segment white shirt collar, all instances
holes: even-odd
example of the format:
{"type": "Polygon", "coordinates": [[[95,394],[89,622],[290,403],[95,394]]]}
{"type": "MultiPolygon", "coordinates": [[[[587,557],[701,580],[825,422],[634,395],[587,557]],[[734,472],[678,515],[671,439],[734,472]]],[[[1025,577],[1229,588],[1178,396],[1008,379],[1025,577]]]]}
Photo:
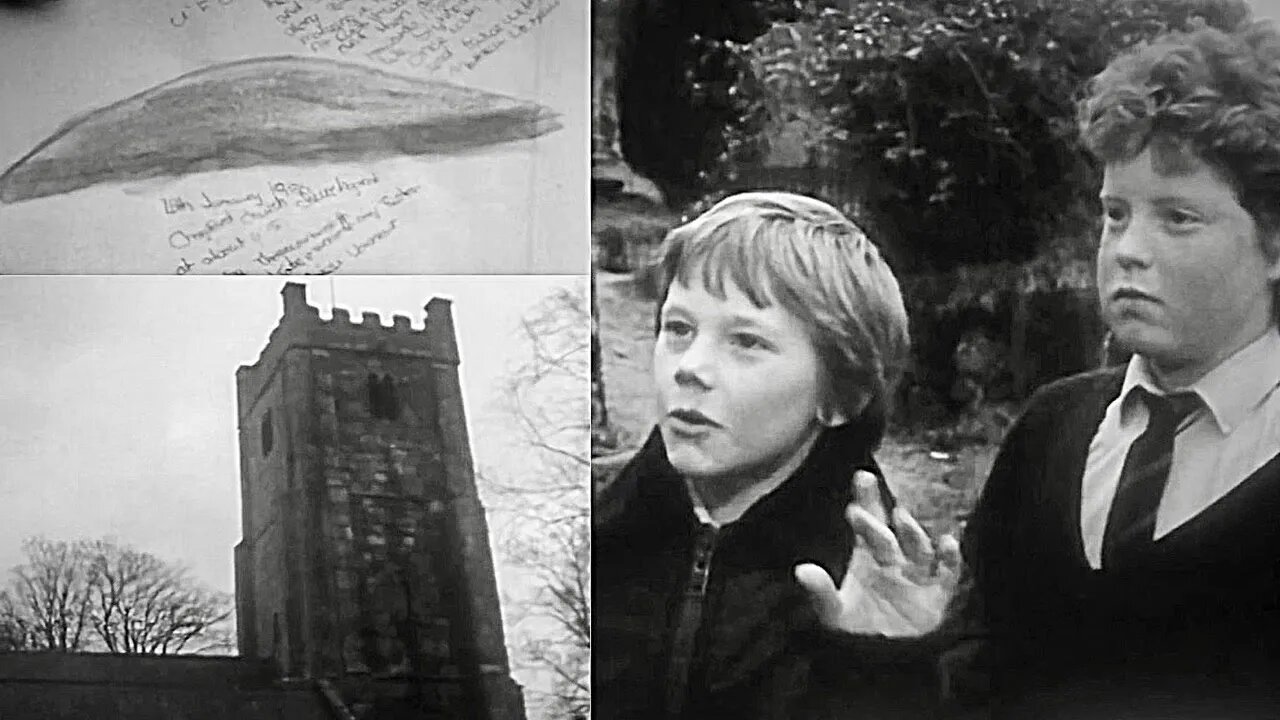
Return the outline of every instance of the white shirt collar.
{"type": "MultiPolygon", "coordinates": [[[[1266,333],[1222,362],[1189,387],[1173,389],[1194,392],[1206,406],[1221,432],[1226,435],[1271,394],[1280,383],[1280,331],[1273,325],[1266,333]]],[[[1145,358],[1134,354],[1128,365],[1121,392],[1122,421],[1127,420],[1128,399],[1133,388],[1141,387],[1155,394],[1165,394],[1169,391],[1160,387],[1145,358]]]]}
{"type": "Polygon", "coordinates": [[[712,517],[701,496],[694,484],[689,478],[685,477],[684,480],[686,489],[690,498],[695,516],[699,523],[704,526],[708,526],[718,529],[722,525],[712,517]]]}

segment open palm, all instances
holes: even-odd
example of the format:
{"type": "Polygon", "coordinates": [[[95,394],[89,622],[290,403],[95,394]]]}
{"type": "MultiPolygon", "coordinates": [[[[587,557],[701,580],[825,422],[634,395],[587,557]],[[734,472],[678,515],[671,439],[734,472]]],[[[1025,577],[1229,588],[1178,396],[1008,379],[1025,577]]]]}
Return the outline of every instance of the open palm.
{"type": "Polygon", "coordinates": [[[951,535],[940,538],[936,549],[926,533],[908,512],[899,507],[888,516],[880,500],[877,477],[863,470],[855,474],[856,500],[848,508],[846,514],[856,539],[848,570],[838,588],[828,573],[819,566],[806,563],[796,567],[796,578],[807,591],[822,624],[829,629],[855,634],[906,638],[919,636],[934,630],[939,624],[958,575],[959,563],[959,546],[951,535]]]}

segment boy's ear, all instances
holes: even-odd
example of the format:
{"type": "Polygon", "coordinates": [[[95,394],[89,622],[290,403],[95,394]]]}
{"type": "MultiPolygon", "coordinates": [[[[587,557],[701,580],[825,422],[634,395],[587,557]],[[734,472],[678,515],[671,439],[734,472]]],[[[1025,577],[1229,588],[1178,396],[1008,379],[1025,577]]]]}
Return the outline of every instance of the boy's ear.
{"type": "Polygon", "coordinates": [[[1280,237],[1273,240],[1274,244],[1266,258],[1268,264],[1267,271],[1267,277],[1273,283],[1280,282],[1280,246],[1280,237]]]}

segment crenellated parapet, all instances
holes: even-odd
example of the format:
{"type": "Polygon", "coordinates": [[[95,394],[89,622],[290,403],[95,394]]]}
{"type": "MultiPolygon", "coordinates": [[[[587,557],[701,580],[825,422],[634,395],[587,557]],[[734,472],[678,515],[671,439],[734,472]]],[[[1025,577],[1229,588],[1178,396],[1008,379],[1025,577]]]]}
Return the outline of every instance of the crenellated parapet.
{"type": "Polygon", "coordinates": [[[257,362],[238,369],[242,537],[235,551],[238,646],[243,655],[271,660],[283,678],[298,682],[324,680],[344,704],[364,706],[369,717],[468,717],[492,720],[524,720],[521,690],[511,677],[485,512],[477,493],[460,378],[451,302],[433,297],[418,328],[416,318],[335,309],[328,320],[307,302],[305,286],[291,282],[283,288],[283,312],[257,362]]]}
{"type": "Polygon", "coordinates": [[[423,359],[439,365],[458,365],[459,358],[452,314],[452,303],[447,298],[433,297],[424,307],[426,314],[422,327],[415,327],[411,317],[395,314],[390,325],[384,324],[382,315],[375,311],[363,311],[358,323],[347,308],[334,307],[330,319],[323,318],[318,308],[307,303],[305,284],[290,282],[282,288],[283,313],[256,362],[239,368],[236,375],[241,409],[248,408],[270,379],[280,361],[289,349],[349,350],[423,359]]]}

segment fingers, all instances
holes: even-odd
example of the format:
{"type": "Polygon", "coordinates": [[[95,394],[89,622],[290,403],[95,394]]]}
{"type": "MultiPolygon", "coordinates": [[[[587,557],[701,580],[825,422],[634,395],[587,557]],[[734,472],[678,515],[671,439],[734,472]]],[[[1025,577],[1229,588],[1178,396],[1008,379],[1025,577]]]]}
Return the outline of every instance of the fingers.
{"type": "Polygon", "coordinates": [[[854,472],[855,501],[847,509],[846,516],[860,543],[880,566],[908,566],[922,577],[931,576],[936,561],[939,572],[953,575],[957,573],[962,563],[959,543],[953,535],[940,537],[935,547],[928,534],[910,512],[901,507],[895,507],[890,513],[883,501],[880,479],[866,469],[854,472]]]}
{"type": "Polygon", "coordinates": [[[859,470],[854,473],[855,502],[869,514],[871,518],[886,526],[889,520],[887,510],[884,506],[880,492],[879,479],[871,472],[864,470],[859,470]]]}
{"type": "Polygon", "coordinates": [[[797,566],[794,571],[795,578],[806,591],[821,623],[829,627],[834,627],[842,613],[842,602],[833,580],[825,570],[813,563],[804,563],[797,566]]]}
{"type": "Polygon", "coordinates": [[[937,553],[940,566],[954,572],[960,569],[962,562],[962,557],[960,544],[956,538],[950,534],[946,534],[939,538],[937,545],[937,553]]]}
{"type": "Polygon", "coordinates": [[[871,554],[877,563],[882,566],[901,565],[906,563],[906,557],[893,531],[882,521],[860,504],[852,504],[847,508],[846,517],[856,537],[871,554]]]}
{"type": "Polygon", "coordinates": [[[899,507],[892,512],[892,528],[907,559],[918,566],[931,567],[934,559],[934,551],[933,544],[927,533],[910,513],[903,508],[899,507]]]}

